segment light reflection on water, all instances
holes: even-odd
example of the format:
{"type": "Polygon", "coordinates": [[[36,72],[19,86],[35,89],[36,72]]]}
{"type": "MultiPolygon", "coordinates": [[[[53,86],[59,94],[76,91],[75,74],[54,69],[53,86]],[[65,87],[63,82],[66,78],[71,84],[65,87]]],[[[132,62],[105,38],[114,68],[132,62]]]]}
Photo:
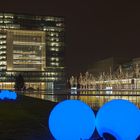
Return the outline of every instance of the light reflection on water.
{"type": "Polygon", "coordinates": [[[65,91],[61,92],[57,91],[58,92],[53,92],[31,93],[27,93],[24,95],[30,96],[35,98],[39,98],[45,100],[49,100],[55,102],[59,102],[68,99],[72,99],[81,100],[88,104],[89,105],[96,110],[102,106],[105,103],[113,99],[125,99],[130,101],[137,105],[140,109],[140,92],[121,91],[79,91],[78,93],[73,91],[73,92],[69,93],[71,92],[65,91]]]}

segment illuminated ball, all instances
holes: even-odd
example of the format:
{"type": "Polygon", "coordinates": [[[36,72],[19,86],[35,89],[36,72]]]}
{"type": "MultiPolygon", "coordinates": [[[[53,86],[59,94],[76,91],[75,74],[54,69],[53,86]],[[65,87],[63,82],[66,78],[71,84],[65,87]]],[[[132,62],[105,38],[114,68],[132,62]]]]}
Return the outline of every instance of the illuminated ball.
{"type": "Polygon", "coordinates": [[[1,90],[0,95],[0,100],[4,100],[5,96],[5,92],[4,94],[3,90],[1,90]]]}
{"type": "Polygon", "coordinates": [[[0,98],[1,100],[8,99],[16,100],[17,96],[17,94],[15,92],[7,90],[1,90],[0,94],[0,98]]]}
{"type": "Polygon", "coordinates": [[[15,100],[16,100],[17,96],[17,93],[13,91],[8,92],[10,93],[11,97],[10,99],[15,100]]]}
{"type": "Polygon", "coordinates": [[[79,100],[66,100],[62,102],[61,102],[54,107],[50,114],[49,119],[49,128],[52,134],[56,140],[74,140],[87,139],[91,137],[95,129],[95,116],[93,111],[88,105],[83,102],[79,100]]]}
{"type": "Polygon", "coordinates": [[[108,102],[101,107],[98,112],[96,118],[96,127],[99,134],[102,137],[104,133],[108,133],[112,135],[118,140],[136,140],[140,133],[140,112],[138,108],[132,103],[126,100],[122,100],[116,99],[118,100],[113,100],[108,102]]]}

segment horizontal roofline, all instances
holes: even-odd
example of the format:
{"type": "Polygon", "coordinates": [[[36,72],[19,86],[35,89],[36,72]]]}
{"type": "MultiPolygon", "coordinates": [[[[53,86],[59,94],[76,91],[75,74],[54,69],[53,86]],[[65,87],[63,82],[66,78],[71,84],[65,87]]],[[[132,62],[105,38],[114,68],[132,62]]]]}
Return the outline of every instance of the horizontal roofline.
{"type": "Polygon", "coordinates": [[[19,12],[5,11],[0,11],[0,14],[9,14],[20,15],[31,16],[35,16],[48,17],[61,18],[64,20],[64,16],[48,15],[36,14],[30,13],[28,13],[24,12],[26,13],[23,12],[19,13],[19,12]]]}

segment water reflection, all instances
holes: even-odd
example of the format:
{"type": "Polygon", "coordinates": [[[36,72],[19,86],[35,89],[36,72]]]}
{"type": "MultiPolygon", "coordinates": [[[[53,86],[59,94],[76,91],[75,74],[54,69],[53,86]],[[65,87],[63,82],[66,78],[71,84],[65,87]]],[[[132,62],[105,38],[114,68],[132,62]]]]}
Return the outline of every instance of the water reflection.
{"type": "Polygon", "coordinates": [[[77,91],[71,91],[73,92],[65,91],[61,92],[57,91],[58,92],[38,93],[27,93],[24,95],[30,96],[35,98],[39,98],[45,100],[49,100],[55,102],[59,102],[63,100],[70,99],[82,100],[83,101],[93,108],[97,110],[105,103],[113,99],[125,99],[130,101],[137,105],[140,109],[140,92],[120,91],[77,91]]]}
{"type": "Polygon", "coordinates": [[[135,104],[140,107],[139,100],[140,102],[140,96],[80,96],[77,98],[85,102],[91,106],[92,108],[96,109],[100,108],[103,104],[113,99],[124,99],[129,100],[135,104]]]}

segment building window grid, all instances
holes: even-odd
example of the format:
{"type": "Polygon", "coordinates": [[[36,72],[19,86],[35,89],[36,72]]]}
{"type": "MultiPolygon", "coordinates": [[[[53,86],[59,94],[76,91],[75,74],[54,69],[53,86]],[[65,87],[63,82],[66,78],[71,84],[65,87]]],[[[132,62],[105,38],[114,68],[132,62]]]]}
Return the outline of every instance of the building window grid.
{"type": "MultiPolygon", "coordinates": [[[[52,21],[58,22],[56,25],[56,29],[55,27],[50,28],[51,31],[48,31],[47,34],[48,38],[50,36],[51,37],[55,37],[60,39],[61,36],[59,30],[58,32],[59,27],[58,29],[57,26],[60,27],[64,26],[63,25],[63,17],[62,19],[58,18],[57,20],[57,18],[52,20],[52,21]],[[61,23],[62,21],[62,25],[61,23]],[[53,28],[55,28],[54,30],[53,28]]],[[[56,47],[58,46],[52,46],[54,47],[50,46],[51,50],[50,48],[50,51],[54,51],[59,52],[60,50],[60,49],[56,47]],[[55,47],[57,48],[54,48],[55,47]]],[[[4,24],[3,28],[5,29],[8,28],[6,29],[10,28],[14,28],[14,24],[13,26],[11,25],[7,25],[5,26],[4,24]]],[[[53,39],[55,38],[51,39],[51,41],[53,41],[56,42],[54,41],[59,42],[59,40],[57,39],[53,39]]],[[[4,18],[8,18],[7,19],[10,18],[12,18],[10,19],[14,18],[13,14],[12,17],[10,14],[9,18],[8,16],[4,18]]],[[[20,28],[20,25],[16,25],[15,28],[20,28]]],[[[63,30],[65,29],[61,29],[61,32],[65,31],[63,30]]],[[[56,68],[54,65],[52,68],[56,68]]],[[[47,21],[50,21],[48,20],[46,20],[46,22],[47,24],[47,21]]],[[[41,20],[43,19],[39,19],[37,20],[41,20]]],[[[63,43],[63,38],[62,41],[63,43]]],[[[47,19],[47,17],[45,18],[47,19]]],[[[61,68],[60,66],[59,68],[61,68]]]]}

